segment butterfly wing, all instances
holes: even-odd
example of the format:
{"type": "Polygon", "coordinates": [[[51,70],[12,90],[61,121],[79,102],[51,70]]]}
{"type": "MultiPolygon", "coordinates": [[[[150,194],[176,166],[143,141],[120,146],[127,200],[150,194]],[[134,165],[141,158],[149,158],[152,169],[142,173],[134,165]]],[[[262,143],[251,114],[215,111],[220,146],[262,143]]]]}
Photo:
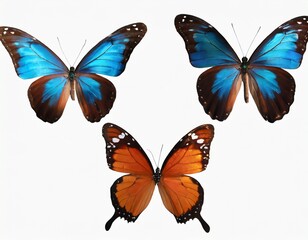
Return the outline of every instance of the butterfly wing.
{"type": "Polygon", "coordinates": [[[205,21],[197,17],[185,14],[182,14],[175,17],[175,25],[176,29],[183,39],[188,53],[191,64],[195,67],[201,68],[206,67],[224,65],[229,65],[240,64],[240,60],[232,48],[223,36],[211,25],[205,21]]]}
{"type": "Polygon", "coordinates": [[[210,115],[212,119],[216,119],[222,121],[226,119],[229,115],[232,110],[234,103],[238,93],[241,86],[242,78],[240,71],[237,67],[224,65],[226,66],[217,66],[209,69],[200,75],[197,82],[197,90],[199,98],[199,101],[203,107],[205,112],[210,115]]]}
{"type": "Polygon", "coordinates": [[[229,115],[233,107],[233,105],[241,85],[241,78],[239,69],[241,62],[232,48],[223,36],[211,25],[205,21],[194,16],[181,14],[175,18],[175,27],[184,40],[191,64],[195,67],[214,67],[206,71],[200,75],[197,84],[197,90],[200,102],[206,113],[210,115],[212,119],[217,119],[221,121],[225,120],[229,115]]]}
{"type": "Polygon", "coordinates": [[[249,88],[255,102],[257,106],[259,111],[265,120],[270,122],[274,122],[280,119],[289,112],[289,109],[294,99],[295,87],[295,83],[293,77],[287,72],[280,68],[263,66],[261,67],[254,67],[248,71],[249,81],[249,88]]]}
{"type": "Polygon", "coordinates": [[[32,107],[39,118],[46,122],[52,123],[56,121],[61,117],[70,93],[70,85],[66,77],[68,70],[67,68],[60,58],[56,55],[46,46],[34,37],[23,31],[16,28],[8,27],[0,27],[0,40],[9,53],[14,65],[17,75],[23,79],[28,79],[38,77],[42,77],[31,84],[28,90],[28,96],[32,107]]]}
{"type": "Polygon", "coordinates": [[[120,172],[129,173],[129,174],[117,179],[111,187],[111,195],[112,203],[115,209],[115,212],[111,219],[107,222],[105,228],[109,230],[114,220],[119,217],[123,218],[129,222],[133,221],[134,222],[149,203],[155,187],[155,183],[153,179],[154,171],[150,161],[141,147],[135,139],[125,130],[114,124],[106,123],[103,127],[103,136],[106,142],[106,152],[108,165],[110,169],[120,172]]]}
{"type": "Polygon", "coordinates": [[[0,39],[4,46],[7,50],[11,57],[17,74],[23,79],[28,79],[43,76],[54,74],[59,74],[69,72],[67,68],[60,58],[56,55],[46,46],[38,40],[32,36],[23,31],[16,28],[8,27],[0,27],[0,39]]]}
{"type": "Polygon", "coordinates": [[[66,77],[62,74],[58,74],[54,75],[51,75],[43,77],[33,82],[30,86],[28,90],[28,96],[31,106],[36,113],[37,117],[46,122],[52,123],[57,121],[61,117],[63,112],[70,93],[71,88],[69,82],[66,77]]]}
{"type": "Polygon", "coordinates": [[[114,101],[116,97],[116,90],[114,86],[110,81],[103,77],[95,74],[76,74],[76,90],[78,101],[80,105],[84,115],[88,121],[93,122],[97,122],[101,120],[101,118],[108,114],[113,105],[114,101]]]}
{"type": "Polygon", "coordinates": [[[85,73],[93,73],[106,75],[111,76],[117,76],[121,74],[124,70],[127,62],[133,50],[141,40],[144,36],[147,30],[146,25],[142,23],[135,23],[123,27],[114,32],[107,37],[101,41],[87,53],[76,68],[76,72],[85,73]]]}
{"type": "Polygon", "coordinates": [[[249,67],[248,71],[250,91],[255,101],[259,111],[265,120],[272,122],[280,119],[289,112],[289,109],[294,100],[295,84],[293,77],[281,68],[292,69],[298,68],[302,61],[303,55],[305,51],[308,38],[308,16],[301,16],[290,20],[284,23],[272,32],[257,48],[252,55],[248,63],[249,67]]]}
{"type": "Polygon", "coordinates": [[[250,65],[257,66],[266,66],[283,68],[288,69],[294,69],[299,67],[301,63],[308,39],[308,16],[300,16],[302,17],[297,17],[286,22],[273,31],[258,47],[254,52],[251,57],[249,61],[250,65]]]}
{"type": "Polygon", "coordinates": [[[112,223],[119,217],[123,218],[129,222],[135,222],[139,216],[148,205],[150,201],[154,191],[155,187],[155,182],[148,176],[141,175],[137,176],[136,175],[128,174],[116,180],[112,186],[110,190],[112,203],[115,209],[115,213],[107,223],[106,222],[105,229],[108,231],[111,227],[112,223]]]}
{"type": "Polygon", "coordinates": [[[206,232],[209,232],[209,226],[203,219],[200,214],[203,202],[203,189],[199,182],[193,178],[183,174],[190,174],[203,171],[207,166],[209,158],[210,145],[214,135],[214,127],[209,124],[205,125],[202,125],[194,129],[184,136],[174,147],[168,155],[162,167],[160,180],[158,184],[160,194],[165,206],[175,217],[177,222],[182,223],[186,223],[188,220],[196,218],[201,222],[202,226],[206,232]]]}

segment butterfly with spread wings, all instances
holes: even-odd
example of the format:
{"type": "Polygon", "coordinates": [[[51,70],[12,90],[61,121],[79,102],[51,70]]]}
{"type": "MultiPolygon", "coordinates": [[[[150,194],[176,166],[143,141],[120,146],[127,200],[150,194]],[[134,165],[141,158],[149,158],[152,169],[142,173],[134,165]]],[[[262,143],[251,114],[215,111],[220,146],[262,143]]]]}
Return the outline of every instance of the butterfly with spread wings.
{"type": "Polygon", "coordinates": [[[203,203],[203,189],[199,182],[193,178],[186,175],[200,172],[204,170],[207,166],[209,159],[210,144],[214,136],[214,127],[209,124],[202,125],[192,130],[181,139],[173,148],[165,160],[161,169],[157,168],[155,172],[151,163],[144,151],[135,139],[125,130],[114,124],[106,123],[103,127],[103,136],[106,142],[106,155],[109,168],[118,172],[128,173],[115,181],[111,188],[111,200],[116,212],[106,224],[105,229],[109,230],[114,220],[119,217],[123,218],[129,222],[135,222],[138,217],[148,205],[151,199],[156,184],[157,184],[164,206],[175,216],[177,223],[185,223],[191,219],[197,218],[206,232],[209,232],[210,228],[200,214],[203,203]]]}
{"type": "Polygon", "coordinates": [[[72,100],[75,100],[75,90],[81,108],[86,119],[91,122],[97,122],[109,112],[113,105],[116,95],[116,90],[113,84],[105,78],[96,74],[101,74],[111,76],[119,76],[124,70],[127,62],[133,50],[144,36],[147,30],[146,26],[142,23],[133,23],[117,30],[102,40],[88,52],[80,62],[76,68],[72,67],[69,69],[57,55],[41,42],[34,37],[23,31],[16,28],[8,27],[0,27],[0,40],[9,53],[18,76],[23,79],[40,78],[32,83],[28,90],[28,96],[30,103],[36,114],[41,120],[51,123],[56,122],[62,115],[67,101],[70,95],[72,100]]]}
{"type": "Polygon", "coordinates": [[[276,29],[259,45],[250,58],[244,57],[240,60],[232,48],[223,36],[211,25],[205,21],[197,17],[185,14],[182,14],[175,17],[175,28],[184,40],[191,64],[196,68],[212,67],[201,74],[198,79],[197,84],[197,89],[199,100],[205,111],[211,118],[221,121],[225,120],[231,112],[242,81],[244,85],[244,93],[245,101],[248,102],[249,95],[248,88],[259,110],[265,120],[272,122],[283,118],[283,116],[289,112],[289,109],[294,100],[295,84],[293,77],[281,68],[290,69],[297,69],[300,65],[305,51],[308,38],[308,16],[297,17],[284,23],[276,29]]]}

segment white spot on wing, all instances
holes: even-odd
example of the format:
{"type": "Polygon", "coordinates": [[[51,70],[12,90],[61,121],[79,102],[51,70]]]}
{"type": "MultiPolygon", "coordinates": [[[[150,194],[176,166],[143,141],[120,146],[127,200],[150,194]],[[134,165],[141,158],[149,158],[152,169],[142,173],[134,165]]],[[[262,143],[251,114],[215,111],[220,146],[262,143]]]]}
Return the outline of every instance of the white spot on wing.
{"type": "Polygon", "coordinates": [[[112,142],[115,143],[117,143],[121,140],[118,138],[114,138],[116,137],[112,138],[112,142]]]}
{"type": "Polygon", "coordinates": [[[197,142],[199,144],[203,144],[204,143],[204,139],[198,139],[197,142]]]}
{"type": "Polygon", "coordinates": [[[118,137],[120,138],[118,139],[124,139],[125,137],[125,133],[121,133],[118,137]]]}
{"type": "Polygon", "coordinates": [[[194,140],[198,139],[198,135],[197,135],[194,133],[192,133],[191,136],[192,140],[194,140]]]}

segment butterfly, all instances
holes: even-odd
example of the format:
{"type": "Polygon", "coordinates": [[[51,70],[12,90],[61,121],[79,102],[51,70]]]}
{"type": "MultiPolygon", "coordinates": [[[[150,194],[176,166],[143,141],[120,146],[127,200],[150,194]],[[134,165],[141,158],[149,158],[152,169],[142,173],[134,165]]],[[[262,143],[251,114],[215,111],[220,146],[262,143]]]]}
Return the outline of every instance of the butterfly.
{"type": "Polygon", "coordinates": [[[32,83],[28,90],[28,96],[30,103],[38,118],[46,122],[52,123],[58,121],[63,112],[67,101],[70,95],[72,100],[75,100],[75,90],[81,108],[86,119],[91,122],[97,122],[109,112],[113,105],[116,95],[116,90],[113,84],[105,78],[96,74],[101,74],[111,76],[119,76],[124,70],[127,62],[133,50],[144,36],[147,30],[146,25],[142,23],[133,23],[117,30],[102,40],[85,55],[76,68],[72,67],[68,69],[61,59],[57,55],[41,42],[34,37],[23,31],[16,28],[8,27],[0,27],[0,39],[12,59],[17,75],[23,79],[40,78],[32,83]]]}
{"type": "Polygon", "coordinates": [[[168,211],[172,213],[178,223],[185,223],[191,219],[197,218],[206,232],[210,230],[209,226],[200,215],[203,203],[203,189],[199,182],[195,179],[186,175],[203,171],[207,166],[209,159],[210,144],[214,136],[214,127],[209,124],[199,126],[192,130],[181,139],[171,150],[163,164],[161,169],[157,168],[154,170],[150,161],[144,151],[135,139],[126,131],[117,125],[110,123],[106,123],[103,127],[103,136],[106,142],[106,155],[109,168],[118,172],[128,173],[115,181],[110,190],[112,203],[115,209],[115,213],[105,225],[107,231],[110,229],[112,224],[118,217],[123,218],[129,222],[135,222],[140,215],[149,203],[156,185],[157,185],[164,205],[168,211]]]}
{"type": "Polygon", "coordinates": [[[236,97],[243,81],[245,102],[248,102],[249,95],[248,88],[262,117],[271,123],[283,118],[283,116],[289,112],[289,109],[294,100],[295,84],[293,77],[281,68],[290,69],[297,69],[300,65],[305,51],[308,38],[308,16],[297,17],[286,22],[281,25],[276,29],[258,46],[249,59],[245,57],[240,60],[233,49],[222,35],[211,25],[205,21],[197,17],[185,14],[182,14],[175,17],[175,28],[184,40],[191,64],[196,68],[212,67],[201,74],[197,81],[197,89],[199,100],[205,111],[212,119],[216,119],[220,121],[227,119],[233,107],[236,97]]]}

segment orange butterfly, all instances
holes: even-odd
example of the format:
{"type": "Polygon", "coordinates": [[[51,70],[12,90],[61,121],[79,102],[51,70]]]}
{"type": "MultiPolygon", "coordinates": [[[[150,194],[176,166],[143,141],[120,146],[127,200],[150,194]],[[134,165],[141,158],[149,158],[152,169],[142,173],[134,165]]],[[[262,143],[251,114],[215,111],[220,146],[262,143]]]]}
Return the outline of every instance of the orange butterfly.
{"type": "Polygon", "coordinates": [[[123,218],[129,222],[135,222],[138,217],[150,202],[156,184],[158,185],[159,191],[163,202],[165,206],[175,217],[178,223],[185,223],[191,219],[197,218],[206,232],[209,232],[210,228],[200,214],[203,202],[203,189],[197,180],[183,174],[190,174],[203,171],[207,166],[209,158],[210,145],[214,135],[214,128],[211,124],[202,125],[192,130],[181,139],[174,147],[169,154],[164,162],[161,171],[158,167],[155,172],[148,157],[135,139],[125,130],[114,124],[106,123],[103,127],[103,136],[106,142],[106,152],[108,165],[110,169],[120,172],[130,173],[117,179],[111,187],[111,197],[112,203],[115,209],[115,213],[105,225],[107,232],[111,227],[112,223],[119,217],[123,218]]]}

